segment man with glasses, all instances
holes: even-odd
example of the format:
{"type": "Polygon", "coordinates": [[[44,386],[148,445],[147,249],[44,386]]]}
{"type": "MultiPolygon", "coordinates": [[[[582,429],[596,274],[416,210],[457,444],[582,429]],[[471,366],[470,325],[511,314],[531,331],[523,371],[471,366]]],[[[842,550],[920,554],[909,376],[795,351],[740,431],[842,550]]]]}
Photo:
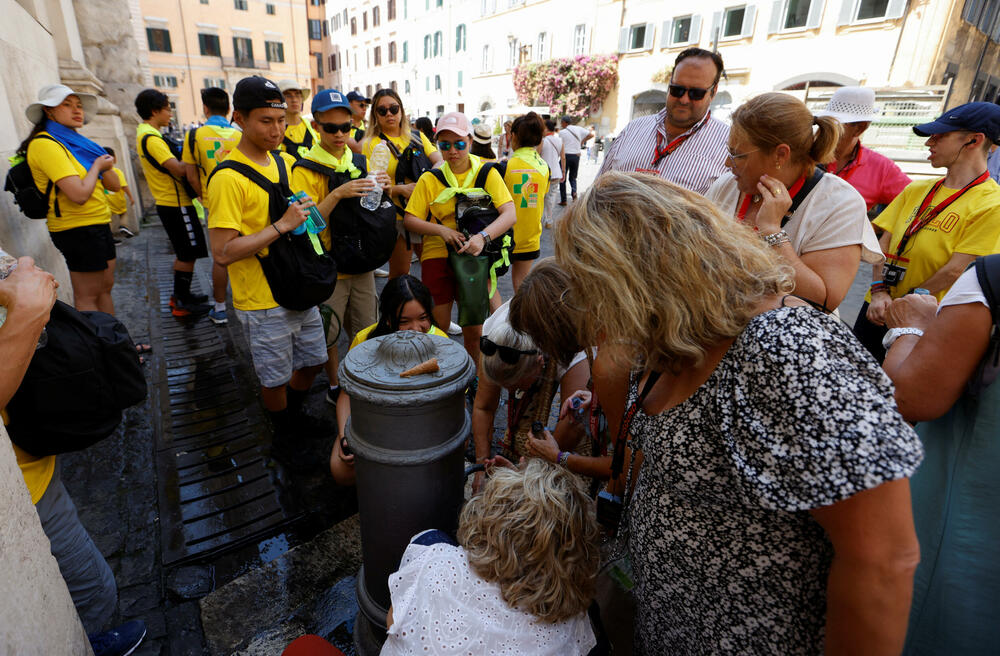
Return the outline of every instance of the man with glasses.
{"type": "Polygon", "coordinates": [[[680,53],[675,61],[665,108],[655,115],[636,118],[626,125],[610,149],[599,172],[612,170],[653,174],[703,195],[716,179],[725,172],[729,126],[711,116],[710,108],[724,67],[721,55],[699,48],[689,48],[680,53]]]}

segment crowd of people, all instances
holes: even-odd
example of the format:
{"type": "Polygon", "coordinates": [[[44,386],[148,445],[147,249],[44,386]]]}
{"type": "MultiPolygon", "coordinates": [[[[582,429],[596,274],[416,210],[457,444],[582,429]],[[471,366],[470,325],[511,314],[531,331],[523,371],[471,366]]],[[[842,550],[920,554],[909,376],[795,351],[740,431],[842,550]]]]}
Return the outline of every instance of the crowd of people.
{"type": "MultiPolygon", "coordinates": [[[[385,654],[450,653],[453,648],[555,654],[609,653],[597,595],[599,577],[618,571],[616,594],[634,599],[636,653],[982,654],[993,652],[1000,628],[1000,543],[992,476],[1000,462],[996,339],[1000,276],[1000,187],[990,173],[1000,139],[1000,105],[968,102],[912,129],[925,138],[941,178],[912,181],[889,159],[860,144],[878,113],[871,88],[841,87],[819,113],[788,94],[764,93],[745,101],[726,124],[710,114],[724,66],[720,54],[693,48],[678,54],[662,112],[630,121],[607,152],[594,185],[577,190],[579,159],[594,131],[529,113],[508,122],[494,152],[492,130],[458,112],[411,123],[398,93],[382,88],[371,98],[248,76],[233,91],[203,90],[205,124],[186,132],[180,151],[161,135],[172,119],[168,97],[152,88],[138,94],[136,149],[175,257],[171,312],[180,319],[226,323],[229,289],[274,430],[274,458],[300,467],[304,441],[327,429],[301,410],[315,378],[325,367],[338,430],[328,467],[339,485],[354,484],[354,456],[345,430],[351,403],[337,383],[338,341],[343,333],[351,346],[405,329],[447,338],[456,306],[458,331],[479,375],[470,389],[473,452],[479,472],[455,536],[432,531],[415,536],[389,582],[392,598],[385,654]],[[837,315],[863,261],[873,268],[872,286],[851,331],[837,315]],[[190,290],[196,260],[212,258],[212,302],[190,290]],[[495,445],[492,426],[506,391],[505,432],[495,445]],[[556,257],[540,260],[543,228],[552,228],[556,257]],[[510,272],[515,295],[501,299],[496,279],[510,272]],[[374,279],[384,265],[389,279],[378,296],[374,279]],[[557,424],[545,428],[559,398],[557,424]],[[311,120],[300,115],[311,94],[311,120]]],[[[77,132],[95,109],[94,98],[57,85],[44,88],[26,112],[34,127],[21,147],[39,189],[50,188],[48,228],[67,261],[76,308],[111,313],[115,258],[110,222],[123,179],[102,147],[77,132]]],[[[97,643],[113,608],[114,581],[60,485],[56,458],[16,451],[17,459],[82,619],[97,643]],[[58,508],[80,543],[57,554],[60,535],[47,520],[58,508]]],[[[3,406],[17,387],[54,299],[55,281],[24,258],[0,289],[9,317],[0,329],[3,406]]],[[[112,630],[107,654],[139,635],[137,625],[112,630]]]]}

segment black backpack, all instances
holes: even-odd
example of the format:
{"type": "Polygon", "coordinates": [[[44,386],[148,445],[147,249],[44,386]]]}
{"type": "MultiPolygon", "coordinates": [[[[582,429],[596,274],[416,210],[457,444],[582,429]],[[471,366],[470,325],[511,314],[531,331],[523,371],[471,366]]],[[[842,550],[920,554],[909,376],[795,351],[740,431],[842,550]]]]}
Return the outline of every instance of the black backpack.
{"type": "MultiPolygon", "coordinates": [[[[482,231],[499,217],[499,213],[488,193],[483,196],[474,198],[460,193],[455,195],[456,207],[455,212],[457,229],[468,237],[482,231]]],[[[491,240],[489,245],[481,254],[488,256],[496,271],[497,276],[503,276],[510,268],[509,255],[515,247],[513,227],[501,236],[491,240]]],[[[473,186],[484,189],[488,175],[492,169],[502,170],[495,162],[484,162],[478,172],[473,186]]],[[[433,169],[429,172],[445,187],[450,187],[441,169],[433,169]]]]}
{"type": "Polygon", "coordinates": [[[303,157],[299,154],[299,148],[304,147],[310,149],[314,143],[312,132],[307,126],[304,138],[302,142],[295,142],[287,136],[284,136],[282,142],[286,149],[287,154],[292,155],[297,161],[303,157]]]}
{"type": "MultiPolygon", "coordinates": [[[[416,182],[424,172],[432,170],[434,165],[425,151],[421,134],[417,129],[411,129],[411,142],[401,153],[393,140],[383,137],[383,141],[397,161],[394,184],[402,184],[416,182]]],[[[404,213],[402,209],[397,209],[400,215],[404,213]]]]}
{"type": "Polygon", "coordinates": [[[147,385],[135,346],[127,330],[114,316],[100,312],[81,312],[58,300],[52,309],[46,329],[47,343],[35,352],[19,387],[6,407],[10,421],[8,429],[12,441],[28,453],[38,457],[84,449],[110,435],[122,421],[122,410],[143,401],[147,395],[147,385]]]}
{"type": "MultiPolygon", "coordinates": [[[[149,133],[144,134],[140,142],[140,147],[143,155],[148,163],[156,170],[170,177],[175,182],[175,191],[177,190],[176,185],[180,184],[189,198],[193,200],[198,197],[198,193],[194,189],[185,177],[178,180],[161,164],[153,157],[149,151],[147,143],[149,139],[154,137],[155,135],[149,133]]],[[[171,152],[178,161],[182,161],[182,154],[183,142],[178,142],[160,135],[160,137],[167,145],[171,152]]]]}
{"type": "MultiPolygon", "coordinates": [[[[331,255],[336,260],[338,272],[348,274],[358,274],[371,272],[388,260],[395,246],[397,237],[395,208],[384,194],[379,207],[371,212],[361,206],[361,198],[350,198],[338,202],[329,216],[331,240],[331,255]]],[[[303,157],[292,167],[302,167],[328,176],[328,192],[353,179],[346,173],[337,173],[333,168],[303,157]]],[[[362,176],[367,175],[365,155],[355,153],[352,158],[354,166],[362,171],[362,176]]]]}
{"type": "MultiPolygon", "coordinates": [[[[46,219],[48,212],[50,195],[55,186],[50,179],[44,193],[36,187],[26,154],[22,160],[10,168],[6,177],[4,190],[13,194],[15,202],[26,217],[33,219],[46,219]]],[[[46,139],[60,143],[50,136],[39,134],[35,139],[46,139]]],[[[56,216],[61,216],[57,200],[54,208],[56,216]]]]}
{"type": "MultiPolygon", "coordinates": [[[[296,311],[303,311],[316,306],[329,298],[333,293],[337,280],[337,263],[327,252],[317,253],[314,247],[316,235],[310,235],[307,231],[297,235],[289,231],[270,244],[267,256],[256,255],[275,300],[282,307],[296,311]]],[[[269,194],[269,216],[272,224],[281,219],[288,207],[288,199],[292,194],[288,184],[288,175],[282,155],[279,151],[271,151],[279,172],[279,183],[274,183],[246,164],[226,159],[213,170],[208,182],[221,170],[231,169],[246,177],[269,194]]]]}

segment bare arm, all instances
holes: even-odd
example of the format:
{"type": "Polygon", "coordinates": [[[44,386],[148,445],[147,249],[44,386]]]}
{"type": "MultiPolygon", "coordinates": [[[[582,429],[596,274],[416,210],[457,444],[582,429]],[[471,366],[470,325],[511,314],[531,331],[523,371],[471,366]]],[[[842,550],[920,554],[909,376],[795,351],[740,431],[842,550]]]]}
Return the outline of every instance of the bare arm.
{"type": "Polygon", "coordinates": [[[0,408],[6,406],[19,386],[34,354],[36,345],[43,329],[49,318],[50,311],[55,302],[58,284],[52,275],[35,266],[31,257],[23,257],[18,260],[18,266],[8,277],[0,282],[0,305],[7,308],[7,319],[0,328],[0,408]]]}
{"type": "Polygon", "coordinates": [[[161,164],[175,178],[182,181],[186,175],[185,169],[186,165],[172,157],[161,164]]]}
{"type": "Polygon", "coordinates": [[[188,163],[183,164],[185,170],[184,174],[188,182],[195,191],[198,197],[203,197],[203,190],[201,189],[200,178],[196,165],[188,163]]]}
{"type": "Polygon", "coordinates": [[[501,387],[484,376],[480,378],[473,406],[472,421],[472,427],[475,449],[476,463],[482,463],[491,456],[491,445],[495,415],[501,398],[501,387]]]}
{"type": "MultiPolygon", "coordinates": [[[[587,360],[583,360],[566,371],[560,382],[560,399],[566,399],[579,390],[586,390],[590,374],[589,364],[587,360]]],[[[553,433],[555,439],[561,450],[568,451],[574,450],[584,434],[583,427],[568,415],[559,420],[553,433]]]]}
{"type": "MultiPolygon", "coordinates": [[[[70,175],[55,181],[55,185],[70,201],[82,206],[92,195],[101,172],[107,176],[114,162],[109,154],[97,158],[91,166],[86,175],[82,178],[77,175],[70,175]]],[[[117,182],[117,176],[112,173],[112,175],[117,182]]]]}
{"type": "Polygon", "coordinates": [[[104,172],[103,176],[101,177],[102,183],[105,189],[112,193],[120,191],[122,188],[122,182],[113,168],[104,172]]]}
{"type": "Polygon", "coordinates": [[[976,256],[955,252],[951,257],[946,264],[936,271],[933,275],[918,286],[927,289],[932,295],[936,295],[950,288],[964,271],[976,258],[976,256]]]}
{"type": "Polygon", "coordinates": [[[271,244],[282,235],[304,223],[308,216],[307,209],[315,204],[311,201],[305,202],[300,201],[290,206],[281,219],[259,231],[249,235],[241,236],[237,230],[226,228],[210,228],[209,235],[214,262],[222,266],[227,266],[237,261],[253,256],[271,244]]]}
{"type": "Polygon", "coordinates": [[[439,165],[443,162],[443,157],[439,151],[434,151],[428,155],[429,159],[435,167],[439,165]]]}
{"type": "MultiPolygon", "coordinates": [[[[883,325],[885,321],[885,315],[892,300],[890,294],[885,291],[872,292],[870,304],[865,317],[871,322],[877,325],[883,325]]],[[[884,262],[873,263],[872,283],[883,281],[884,262]]],[[[885,231],[879,238],[880,247],[883,253],[887,253],[890,247],[892,236],[891,232],[885,231]]]]}
{"type": "Polygon", "coordinates": [[[826,639],[825,653],[829,655],[896,655],[901,652],[906,634],[913,584],[913,575],[919,560],[919,549],[912,517],[909,479],[899,479],[856,494],[840,502],[810,511],[811,515],[825,530],[835,550],[827,583],[826,639]]]}
{"type": "Polygon", "coordinates": [[[845,297],[857,273],[861,254],[861,246],[856,244],[806,253],[798,256],[788,241],[776,247],[782,257],[795,271],[795,294],[823,305],[830,310],[836,309],[845,297]]]}

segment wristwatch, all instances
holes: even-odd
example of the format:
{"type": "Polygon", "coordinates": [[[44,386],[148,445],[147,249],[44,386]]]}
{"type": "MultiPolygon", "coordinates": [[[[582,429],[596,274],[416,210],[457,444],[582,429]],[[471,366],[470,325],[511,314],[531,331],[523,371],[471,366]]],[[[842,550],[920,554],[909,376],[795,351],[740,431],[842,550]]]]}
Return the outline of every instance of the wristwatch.
{"type": "Polygon", "coordinates": [[[488,232],[485,229],[483,230],[476,234],[478,234],[483,237],[484,241],[484,246],[489,246],[490,242],[491,242],[491,238],[488,232]]]}
{"type": "Polygon", "coordinates": [[[882,341],[883,347],[888,350],[898,338],[903,335],[915,335],[919,337],[923,336],[924,332],[921,329],[913,327],[898,327],[889,329],[882,341]]]}

